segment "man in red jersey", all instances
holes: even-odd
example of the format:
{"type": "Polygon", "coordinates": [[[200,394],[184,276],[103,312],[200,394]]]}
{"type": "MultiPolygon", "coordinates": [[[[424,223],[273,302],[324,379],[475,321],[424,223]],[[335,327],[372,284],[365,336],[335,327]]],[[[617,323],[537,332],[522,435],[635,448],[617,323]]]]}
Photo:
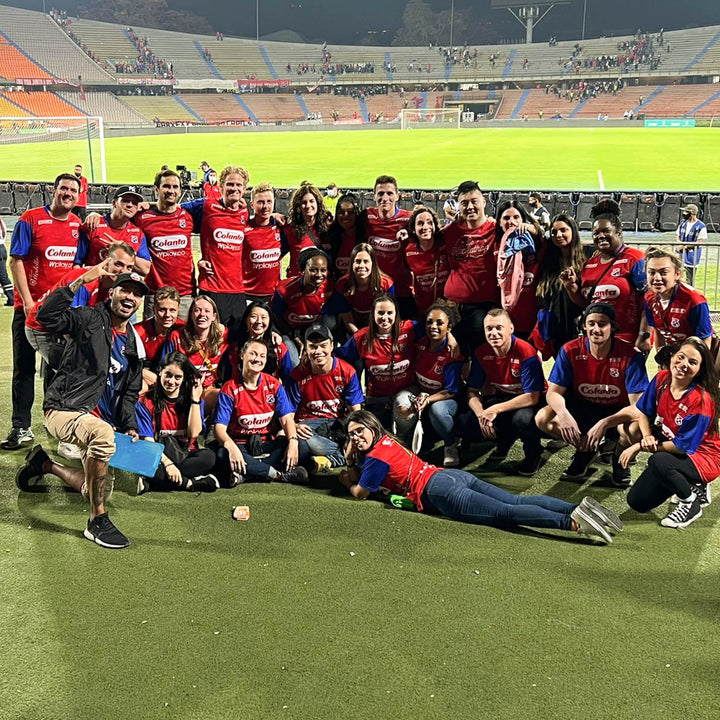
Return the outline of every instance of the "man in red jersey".
{"type": "Polygon", "coordinates": [[[496,277],[498,248],[495,239],[495,220],[485,215],[485,200],[477,183],[473,181],[465,181],[458,186],[459,218],[443,229],[444,241],[450,269],[450,273],[445,285],[445,297],[458,304],[462,321],[454,331],[466,356],[470,356],[475,349],[485,341],[483,321],[489,309],[499,306],[499,291],[496,277]]]}
{"type": "Polygon", "coordinates": [[[142,195],[132,186],[120,186],[113,195],[111,211],[90,228],[85,223],[81,229],[75,265],[93,266],[99,264],[107,254],[108,247],[114,242],[125,242],[134,249],[136,270],[143,275],[147,275],[152,265],[145,237],[140,229],[131,222],[139,210],[139,203],[143,201],[142,195]]]}
{"type": "Polygon", "coordinates": [[[218,179],[216,171],[210,168],[207,175],[208,179],[203,184],[203,197],[218,201],[222,198],[222,191],[218,179]]]}
{"type": "Polygon", "coordinates": [[[397,181],[393,176],[381,175],[376,178],[374,186],[374,197],[377,207],[370,207],[363,211],[362,218],[366,231],[367,242],[374,248],[380,269],[393,279],[401,316],[405,319],[414,319],[416,311],[415,304],[411,291],[411,278],[410,271],[405,262],[405,251],[406,239],[397,236],[399,231],[405,231],[411,212],[397,207],[399,196],[397,181]]]}
{"type": "Polygon", "coordinates": [[[25,320],[37,301],[71,269],[76,252],[81,221],[73,212],[80,189],[80,181],[73,175],[65,173],[56,177],[51,205],[30,209],[23,214],[15,225],[11,242],[9,266],[14,279],[14,312],[12,324],[13,366],[12,389],[12,428],[6,439],[0,443],[0,449],[17,450],[34,439],[31,427],[31,414],[34,398],[35,352],[25,336],[25,320]]]}
{"type": "Polygon", "coordinates": [[[270,302],[280,280],[281,272],[281,237],[279,228],[273,215],[274,205],[274,187],[269,183],[264,182],[254,185],[251,196],[251,204],[254,215],[249,221],[245,233],[243,248],[243,268],[245,272],[245,297],[247,302],[270,302]]]}
{"type": "Polygon", "coordinates": [[[81,164],[77,164],[74,168],[74,174],[80,184],[80,190],[74,210],[76,215],[84,221],[87,213],[89,183],[86,177],[83,176],[83,168],[81,164]]]}

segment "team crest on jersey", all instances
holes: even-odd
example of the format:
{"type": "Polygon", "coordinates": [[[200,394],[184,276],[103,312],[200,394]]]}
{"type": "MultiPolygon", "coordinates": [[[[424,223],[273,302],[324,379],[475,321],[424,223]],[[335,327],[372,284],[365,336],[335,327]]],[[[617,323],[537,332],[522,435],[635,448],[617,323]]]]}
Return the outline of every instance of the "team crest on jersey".
{"type": "Polygon", "coordinates": [[[614,277],[618,277],[621,275],[622,271],[620,268],[614,268],[610,273],[611,276],[614,277]]]}
{"type": "Polygon", "coordinates": [[[184,229],[185,227],[186,229],[186,222],[185,218],[180,218],[179,221],[179,226],[184,229]]]}
{"type": "Polygon", "coordinates": [[[441,363],[436,363],[434,367],[433,368],[433,372],[438,375],[442,375],[443,373],[443,367],[441,363]]]}
{"type": "Polygon", "coordinates": [[[616,378],[620,377],[620,370],[617,368],[610,368],[610,373],[611,377],[616,378]]]}
{"type": "Polygon", "coordinates": [[[275,403],[276,399],[276,398],[275,394],[266,394],[265,397],[265,401],[267,404],[271,404],[275,403]]]}
{"type": "Polygon", "coordinates": [[[511,367],[511,375],[514,377],[519,377],[521,373],[520,374],[520,369],[515,367],[511,367]]]}
{"type": "Polygon", "coordinates": [[[680,426],[682,424],[684,417],[678,413],[674,418],[674,422],[676,426],[680,426]]]}
{"type": "Polygon", "coordinates": [[[73,229],[71,232],[71,234],[74,239],[78,239],[79,237],[79,232],[77,229],[73,229]]]}
{"type": "Polygon", "coordinates": [[[671,327],[678,328],[680,327],[680,318],[678,318],[672,317],[670,323],[671,327]]]}

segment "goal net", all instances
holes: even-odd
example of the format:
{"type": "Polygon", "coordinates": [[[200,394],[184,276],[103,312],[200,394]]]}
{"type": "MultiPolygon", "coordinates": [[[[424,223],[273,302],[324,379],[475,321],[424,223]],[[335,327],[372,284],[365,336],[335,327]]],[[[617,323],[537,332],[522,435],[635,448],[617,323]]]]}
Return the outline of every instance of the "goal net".
{"type": "Polygon", "coordinates": [[[91,183],[106,182],[105,143],[103,121],[102,117],[60,117],[0,116],[0,151],[9,156],[12,146],[22,152],[21,158],[29,165],[41,164],[51,169],[50,175],[56,175],[62,172],[72,172],[75,164],[83,165],[83,173],[91,183]]]}
{"type": "Polygon", "coordinates": [[[417,127],[428,128],[460,128],[461,108],[405,108],[400,112],[401,129],[408,129],[417,127]]]}

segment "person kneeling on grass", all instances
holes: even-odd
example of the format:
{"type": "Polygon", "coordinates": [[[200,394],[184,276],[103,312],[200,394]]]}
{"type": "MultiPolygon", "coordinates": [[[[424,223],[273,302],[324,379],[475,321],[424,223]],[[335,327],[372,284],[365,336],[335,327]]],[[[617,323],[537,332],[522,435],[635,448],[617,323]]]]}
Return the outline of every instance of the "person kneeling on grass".
{"type": "Polygon", "coordinates": [[[121,273],[111,288],[109,302],[92,307],[71,307],[75,295],[83,285],[83,277],[52,292],[38,313],[38,319],[51,334],[68,336],[67,343],[60,366],[44,397],[45,426],[49,434],[61,441],[79,444],[82,452],[83,469],[70,468],[54,463],[40,445],[30,450],[15,479],[20,490],[30,490],[45,472],[55,474],[71,487],[87,496],[90,503],[90,516],[83,536],[103,547],[117,549],[128,547],[129,541],[110,520],[105,509],[108,463],[115,451],[114,427],[138,440],[135,406],[142,381],[143,346],[129,322],[143,298],[149,291],[141,276],[135,273],[121,273]]]}
{"type": "Polygon", "coordinates": [[[459,469],[441,469],[427,463],[403,446],[398,439],[386,432],[376,417],[370,412],[362,410],[349,414],[348,421],[347,470],[341,472],[339,480],[356,499],[364,499],[380,489],[408,497],[420,511],[432,511],[453,519],[475,524],[503,527],[525,526],[565,530],[599,538],[606,543],[612,542],[611,532],[620,532],[624,525],[614,513],[590,497],[585,497],[578,506],[546,495],[516,496],[459,469]]]}
{"type": "Polygon", "coordinates": [[[684,528],[702,516],[702,508],[710,504],[710,482],[720,476],[720,438],[718,434],[718,417],[720,413],[720,391],[712,357],[705,342],[695,335],[684,340],[671,357],[669,370],[661,370],[649,384],[636,406],[627,407],[616,414],[612,421],[627,423],[631,444],[620,456],[620,461],[625,467],[642,451],[652,453],[646,467],[627,494],[628,505],[638,512],[647,512],[659,506],[674,494],[679,505],[660,521],[663,527],[684,528]]]}
{"type": "Polygon", "coordinates": [[[249,340],[240,353],[241,375],[238,380],[231,379],[221,387],[215,414],[215,437],[214,446],[218,460],[215,473],[222,483],[232,487],[246,480],[303,483],[307,481],[307,471],[298,465],[298,441],[293,409],[280,380],[264,372],[268,354],[268,347],[262,340],[249,340]],[[272,424],[276,416],[285,435],[273,437],[272,424]]]}
{"type": "Polygon", "coordinates": [[[164,357],[160,363],[157,374],[158,380],[150,391],[141,397],[135,406],[140,438],[161,443],[166,446],[154,477],[138,476],[137,494],[141,495],[149,490],[178,490],[212,492],[219,488],[219,482],[211,472],[216,462],[215,452],[207,448],[198,449],[197,438],[204,428],[204,411],[202,377],[183,353],[176,351],[164,357]]]}

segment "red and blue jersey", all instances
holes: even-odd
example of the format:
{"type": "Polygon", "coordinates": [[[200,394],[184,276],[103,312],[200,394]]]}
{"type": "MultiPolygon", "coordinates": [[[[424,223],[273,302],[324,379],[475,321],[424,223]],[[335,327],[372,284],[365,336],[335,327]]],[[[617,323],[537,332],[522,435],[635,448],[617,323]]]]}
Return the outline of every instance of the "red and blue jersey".
{"type": "Polygon", "coordinates": [[[436,351],[430,350],[430,340],[427,336],[416,341],[415,368],[416,380],[422,391],[432,394],[444,389],[453,394],[457,393],[461,387],[461,373],[464,360],[463,356],[453,359],[446,339],[436,351]]]}
{"type": "Polygon", "coordinates": [[[228,338],[228,329],[224,327],[221,344],[217,352],[213,355],[209,355],[206,348],[206,343],[196,343],[197,350],[185,350],[181,337],[181,330],[175,329],[170,333],[162,347],[160,358],[174,351],[178,351],[187,356],[193,366],[202,376],[203,389],[213,386],[218,379],[218,369],[223,356],[229,347],[228,338]]]}
{"type": "Polygon", "coordinates": [[[37,313],[42,306],[45,300],[55,289],[72,284],[75,280],[87,272],[87,268],[73,267],[62,278],[39,298],[34,306],[27,315],[25,321],[26,326],[38,332],[47,332],[47,328],[37,321],[37,313]]]}
{"type": "Polygon", "coordinates": [[[108,371],[106,385],[96,407],[91,413],[113,426],[116,424],[116,415],[123,399],[115,390],[120,381],[120,376],[128,370],[129,362],[126,356],[127,334],[119,332],[113,328],[112,333],[113,338],[110,356],[110,366],[108,371]]]}
{"type": "Polygon", "coordinates": [[[711,395],[696,384],[692,384],[679,399],[674,398],[670,391],[670,371],[662,370],[652,379],[637,404],[638,409],[659,429],[663,438],[672,441],[677,448],[689,456],[702,480],[707,483],[716,479],[720,474],[720,437],[710,428],[716,409],[711,395]]]}
{"type": "Polygon", "coordinates": [[[181,204],[182,208],[188,211],[193,219],[193,231],[200,234],[200,246],[202,259],[210,262],[213,268],[212,274],[200,266],[198,278],[199,289],[204,292],[228,293],[245,293],[243,267],[243,245],[248,216],[247,208],[242,206],[235,210],[227,208],[222,201],[216,201],[210,198],[204,198],[181,204]]]}
{"type": "Polygon", "coordinates": [[[595,302],[607,302],[615,307],[616,317],[621,329],[618,334],[623,338],[635,340],[640,325],[643,295],[647,287],[646,282],[645,259],[643,251],[624,245],[611,262],[611,266],[608,270],[608,264],[601,261],[601,254],[597,252],[587,260],[581,272],[580,283],[580,291],[588,304],[595,302]]]}
{"type": "Polygon", "coordinates": [[[490,302],[499,305],[500,297],[497,279],[497,266],[498,244],[495,238],[495,219],[489,217],[479,228],[470,228],[456,221],[449,224],[443,230],[444,243],[450,269],[450,273],[445,284],[445,297],[457,303],[479,303],[490,302]]]}
{"type": "MultiPolygon", "coordinates": [[[[275,351],[276,363],[275,370],[271,374],[282,380],[288,378],[293,368],[287,345],[282,341],[278,343],[272,343],[272,347],[269,351],[275,351]]],[[[241,376],[241,369],[240,365],[241,361],[238,345],[234,344],[227,350],[227,358],[231,371],[231,378],[239,381],[241,376]]],[[[266,364],[266,370],[268,369],[266,364]]]]}
{"type": "Polygon", "coordinates": [[[109,221],[110,215],[106,214],[99,221],[97,227],[90,229],[85,225],[81,226],[76,256],[74,262],[79,265],[94,266],[105,260],[105,252],[112,243],[119,242],[124,242],[133,247],[137,257],[145,260],[152,261],[147,245],[146,239],[141,229],[132,222],[127,222],[123,228],[116,229],[111,226],[109,221]]]}
{"type": "Polygon", "coordinates": [[[135,330],[143,343],[145,350],[147,360],[147,364],[151,367],[155,367],[163,355],[163,347],[173,330],[177,330],[185,325],[185,321],[178,319],[169,332],[165,335],[159,335],[156,328],[155,322],[155,318],[152,317],[134,325],[135,330]]]}
{"type": "Polygon", "coordinates": [[[290,254],[289,263],[287,269],[287,278],[292,278],[299,277],[302,273],[299,267],[299,256],[302,250],[313,247],[318,247],[322,249],[326,252],[329,252],[329,244],[322,238],[315,238],[308,232],[304,232],[301,238],[292,225],[288,224],[283,227],[282,232],[284,239],[284,244],[290,254]]]}
{"type": "Polygon", "coordinates": [[[412,274],[412,291],[415,298],[418,314],[423,315],[432,304],[437,300],[444,297],[445,284],[450,273],[450,269],[444,244],[436,242],[430,250],[423,250],[418,243],[410,241],[405,248],[405,260],[412,274]]]}
{"type": "MultiPolygon", "coordinates": [[[[192,450],[197,448],[196,438],[188,438],[188,421],[189,411],[178,412],[176,400],[166,399],[158,424],[156,416],[154,402],[148,394],[141,396],[136,404],[136,418],[138,426],[138,433],[141,437],[156,440],[163,436],[173,436],[182,444],[192,450]]],[[[200,417],[204,419],[205,413],[204,402],[200,401],[200,417]]]]}
{"type": "Polygon", "coordinates": [[[163,286],[170,285],[176,288],[181,296],[189,296],[194,294],[195,288],[194,262],[191,239],[193,228],[193,219],[189,212],[179,205],[172,213],[164,213],[155,208],[139,212],[132,221],[142,230],[147,240],[147,245],[152,263],[150,271],[145,280],[152,292],[163,286]]]}
{"type": "Polygon", "coordinates": [[[361,471],[359,486],[370,492],[376,492],[382,487],[393,493],[407,496],[414,502],[418,510],[422,512],[421,496],[430,478],[440,469],[424,461],[390,437],[383,435],[358,465],[361,471]]]}
{"type": "Polygon", "coordinates": [[[336,281],[334,301],[332,310],[333,314],[352,313],[354,323],[359,327],[364,327],[368,325],[373,301],[379,294],[395,294],[392,278],[382,272],[381,277],[381,290],[377,293],[372,292],[370,288],[364,289],[356,289],[354,293],[350,293],[349,286],[349,274],[345,274],[336,281]]]}
{"type": "Polygon", "coordinates": [[[314,374],[309,363],[303,362],[292,371],[286,385],[288,397],[295,409],[295,422],[318,419],[336,419],[342,416],[348,406],[362,405],[364,398],[355,369],[348,363],[338,358],[333,358],[333,363],[329,372],[322,374],[314,374]]]}
{"type": "Polygon", "coordinates": [[[245,293],[254,296],[272,296],[280,280],[282,255],[280,231],[273,218],[269,225],[262,226],[256,225],[254,219],[250,219],[245,230],[245,239],[243,245],[243,267],[245,274],[245,293]]]}
{"type": "MultiPolygon", "coordinates": [[[[23,213],[14,227],[10,249],[10,255],[22,261],[29,291],[33,300],[37,301],[59,282],[72,267],[77,251],[81,220],[71,212],[66,220],[58,220],[51,215],[48,206],[28,210],[23,213]]],[[[14,310],[22,309],[23,305],[22,299],[16,284],[14,298],[14,310]]]]}
{"type": "Polygon", "coordinates": [[[272,302],[272,310],[275,315],[281,317],[291,328],[300,328],[308,326],[318,320],[321,315],[325,313],[325,306],[333,294],[332,286],[329,280],[325,280],[315,292],[309,293],[304,292],[305,285],[304,276],[288,278],[280,282],[277,287],[272,302]]]}
{"type": "Polygon", "coordinates": [[[346,231],[342,230],[342,236],[339,247],[334,258],[334,277],[340,277],[350,271],[350,258],[353,248],[362,240],[358,240],[358,234],[355,226],[346,231]]]}
{"type": "Polygon", "coordinates": [[[628,395],[643,392],[648,383],[645,365],[645,357],[628,341],[615,337],[612,342],[611,349],[606,357],[598,359],[591,354],[587,338],[582,337],[568,342],[560,349],[549,379],[551,383],[572,390],[575,397],[594,404],[623,407],[629,404],[628,395]]]}
{"type": "Polygon", "coordinates": [[[547,388],[542,366],[535,348],[527,342],[512,335],[511,346],[507,355],[503,357],[496,356],[491,346],[486,342],[477,348],[472,358],[468,386],[480,391],[487,387],[489,395],[501,394],[514,396],[534,392],[544,392],[547,388]]]}
{"type": "Polygon", "coordinates": [[[242,382],[231,379],[223,385],[218,397],[215,413],[215,423],[225,425],[228,433],[233,440],[243,442],[253,435],[258,435],[265,439],[272,434],[271,423],[275,417],[283,417],[293,413],[293,408],[279,379],[267,374],[260,372],[257,389],[247,388],[242,382]]]}
{"type": "Polygon", "coordinates": [[[713,336],[713,330],[707,300],[702,294],[690,286],[678,282],[675,288],[672,298],[668,301],[663,301],[658,294],[650,290],[644,295],[644,310],[648,325],[655,328],[662,336],[668,345],[676,345],[689,336],[695,335],[702,339],[713,336]]]}
{"type": "Polygon", "coordinates": [[[356,332],[337,352],[339,356],[353,364],[362,358],[366,369],[366,393],[368,397],[386,397],[391,396],[415,383],[415,348],[417,339],[424,336],[424,324],[407,320],[401,321],[396,352],[392,351],[392,336],[376,336],[371,348],[367,348],[367,338],[368,328],[363,328],[356,332]]]}
{"type": "Polygon", "coordinates": [[[538,305],[536,292],[543,258],[545,253],[545,246],[543,245],[534,254],[523,255],[524,276],[518,299],[510,314],[512,318],[515,331],[519,333],[529,334],[535,326],[537,319],[538,305]]]}
{"type": "Polygon", "coordinates": [[[405,261],[405,243],[397,239],[397,231],[406,229],[411,213],[406,210],[398,208],[393,216],[388,219],[381,218],[377,207],[370,207],[363,211],[366,234],[366,242],[372,246],[375,252],[379,268],[393,279],[398,297],[409,297],[411,293],[411,276],[410,271],[405,261]]]}

